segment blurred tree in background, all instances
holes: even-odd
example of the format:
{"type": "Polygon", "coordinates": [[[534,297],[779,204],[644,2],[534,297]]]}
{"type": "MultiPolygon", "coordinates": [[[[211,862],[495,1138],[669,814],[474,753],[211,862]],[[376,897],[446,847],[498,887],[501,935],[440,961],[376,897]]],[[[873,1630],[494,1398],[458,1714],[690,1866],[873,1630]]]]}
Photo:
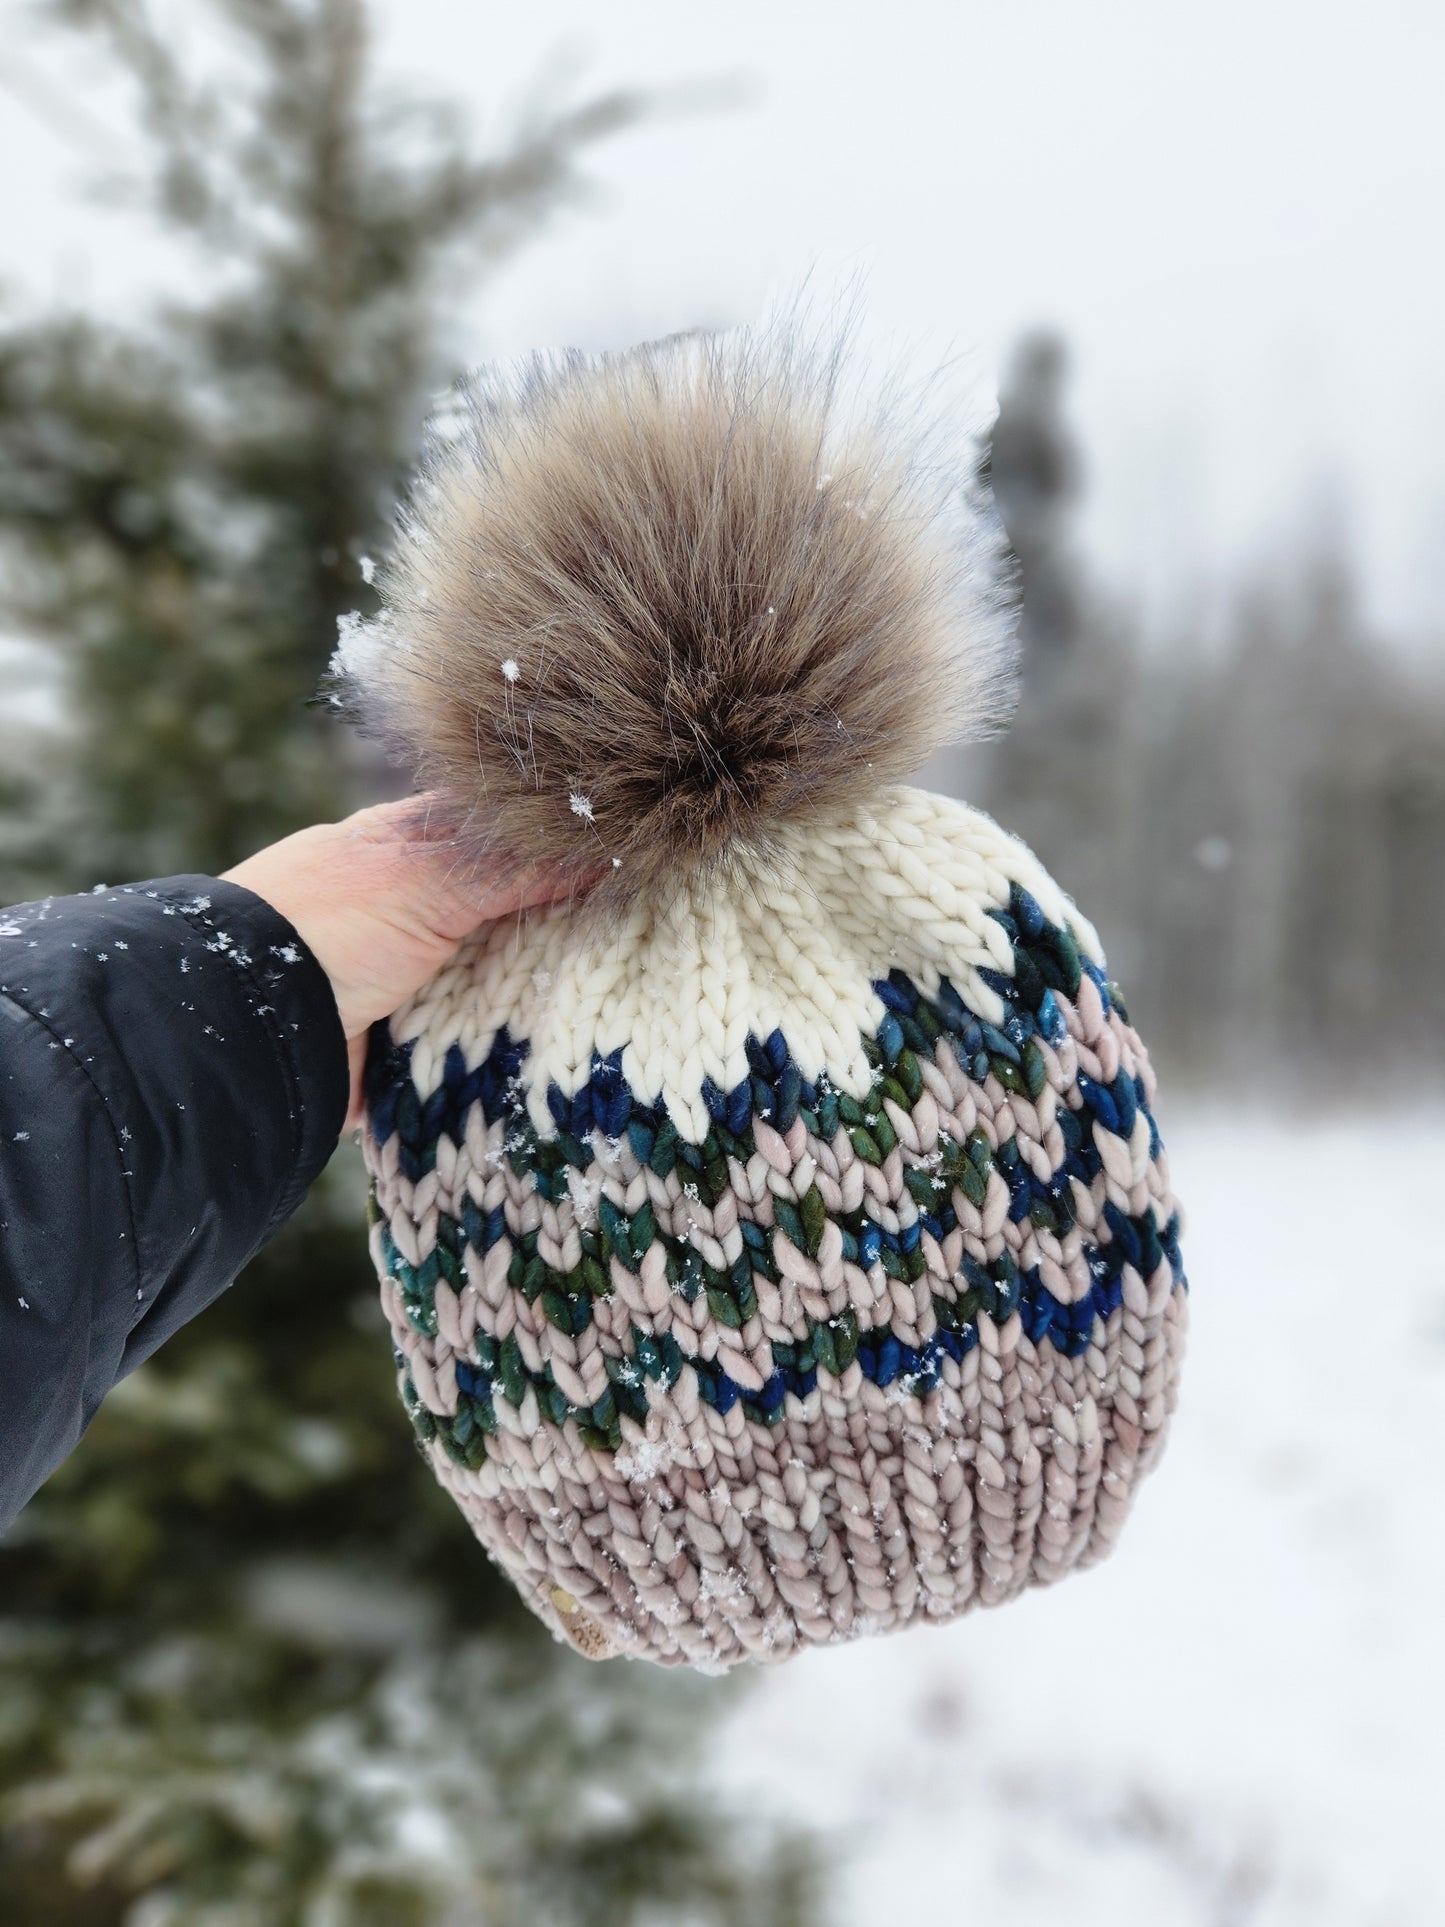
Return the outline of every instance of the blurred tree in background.
{"type": "Polygon", "coordinates": [[[1127,955],[1118,954],[1116,925],[1107,915],[1120,856],[1115,825],[1132,811],[1135,771],[1124,745],[1136,735],[1140,689],[1129,632],[1100,610],[1075,543],[1074,522],[1083,491],[1083,459],[1066,411],[1068,357],[1064,342],[1045,330],[1022,338],[1001,386],[999,412],[982,461],[1018,565],[1022,693],[1012,728],[999,745],[981,756],[975,797],[1036,849],[1111,939],[1110,964],[1132,992],[1138,985],[1127,955]]]}
{"type": "Polygon", "coordinates": [[[238,86],[236,60],[208,86],[183,73],[144,0],[52,0],[48,13],[103,40],[133,82],[156,165],[147,184],[156,216],[195,244],[205,265],[206,299],[133,334],[83,316],[13,328],[0,349],[0,518],[12,625],[48,641],[64,665],[64,746],[36,772],[32,811],[56,810],[61,767],[70,783],[47,833],[32,815],[26,857],[50,881],[173,871],[181,860],[208,871],[347,802],[346,745],[327,719],[304,709],[335,643],[337,615],[367,600],[358,556],[381,537],[428,400],[454,376],[440,314],[467,276],[494,267],[585,187],[585,148],[636,121],[645,103],[614,93],[532,122],[499,157],[472,159],[459,123],[436,103],[383,103],[366,84],[364,7],[353,0],[211,0],[204,23],[234,30],[250,85],[238,86]]]}
{"type": "Polygon", "coordinates": [[[956,766],[954,781],[1030,843],[1096,922],[1151,1045],[1173,1073],[1231,1092],[1430,1097],[1445,1074],[1445,892],[1445,688],[1438,651],[1407,654],[1369,631],[1354,589],[1347,529],[1325,515],[1309,538],[1282,549],[1234,592],[1218,634],[1149,635],[1090,581],[1073,538],[1082,467],[1066,414],[1065,351],[1058,340],[1042,333],[1023,340],[1001,392],[999,416],[983,458],[1020,569],[1024,686],[1016,724],[1000,744],[956,766]]]}
{"type": "MultiPolygon", "coordinates": [[[[725,1922],[794,1927],[812,1917],[810,1865],[800,1844],[717,1812],[700,1764],[721,1687],[640,1668],[594,1667],[549,1642],[482,1556],[410,1446],[364,1246],[360,1165],[346,1146],[304,1210],[226,1297],[111,1396],[82,1447],[23,1515],[0,1557],[0,1913],[29,1927],[377,1927],[725,1922]]],[[[364,800],[360,751],[310,699],[335,641],[338,614],[369,603],[361,556],[380,543],[428,401],[454,374],[440,314],[465,281],[493,268],[585,187],[585,150],[637,121],[650,103],[618,92],[533,117],[495,157],[474,159],[458,122],[434,103],[385,103],[370,84],[363,0],[213,0],[184,24],[230,35],[219,79],[193,73],[142,0],[55,0],[43,11],[101,45],[130,81],[155,167],[145,183],[156,217],[199,249],[203,295],[131,332],[86,315],[14,321],[0,340],[0,581],[7,627],[48,652],[52,701],[0,743],[0,900],[179,870],[215,871],[269,839],[364,800]]]]}
{"type": "Polygon", "coordinates": [[[1027,334],[1015,347],[983,466],[1019,566],[1020,644],[1030,678],[1040,681],[1062,666],[1077,647],[1082,621],[1083,586],[1079,563],[1072,546],[1072,515],[1082,490],[1081,458],[1063,409],[1069,361],[1063,340],[1048,331],[1027,334]]]}

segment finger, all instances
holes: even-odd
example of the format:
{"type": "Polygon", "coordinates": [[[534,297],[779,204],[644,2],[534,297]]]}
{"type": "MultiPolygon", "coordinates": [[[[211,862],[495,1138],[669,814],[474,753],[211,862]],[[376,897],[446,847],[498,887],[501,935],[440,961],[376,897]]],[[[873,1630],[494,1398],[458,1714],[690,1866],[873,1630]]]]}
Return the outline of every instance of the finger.
{"type": "Polygon", "coordinates": [[[444,879],[442,888],[460,910],[470,913],[477,924],[524,909],[565,900],[580,895],[593,878],[582,879],[551,867],[528,865],[498,873],[475,872],[470,876],[461,874],[444,879]]]}
{"type": "Polygon", "coordinates": [[[365,843],[369,859],[385,864],[390,885],[402,893],[410,906],[438,935],[457,940],[480,924],[536,906],[579,896],[596,878],[591,873],[580,876],[553,867],[479,858],[429,813],[435,799],[424,793],[360,810],[337,827],[351,840],[365,843]]]}
{"type": "Polygon", "coordinates": [[[348,1132],[360,1126],[364,1118],[363,1076],[368,1042],[368,1033],[364,1031],[348,1039],[348,1056],[350,1087],[348,1107],[343,1127],[343,1132],[348,1132]]]}

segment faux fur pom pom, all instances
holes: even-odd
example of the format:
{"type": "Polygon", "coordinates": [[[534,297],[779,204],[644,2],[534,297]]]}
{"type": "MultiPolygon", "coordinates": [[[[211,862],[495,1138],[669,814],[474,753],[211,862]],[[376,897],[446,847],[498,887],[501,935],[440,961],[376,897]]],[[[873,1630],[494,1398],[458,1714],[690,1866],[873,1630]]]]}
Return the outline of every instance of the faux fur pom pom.
{"type": "Polygon", "coordinates": [[[942,743],[989,732],[1005,720],[1012,691],[1011,590],[1000,531],[975,481],[970,424],[900,422],[896,408],[847,409],[839,353],[815,353],[780,332],[678,336],[613,355],[534,358],[513,381],[486,375],[466,386],[417,483],[380,582],[381,614],[350,626],[334,665],[344,704],[436,793],[462,857],[560,866],[612,905],[666,893],[698,870],[765,860],[775,825],[856,809],[883,784],[908,777],[942,743]]]}

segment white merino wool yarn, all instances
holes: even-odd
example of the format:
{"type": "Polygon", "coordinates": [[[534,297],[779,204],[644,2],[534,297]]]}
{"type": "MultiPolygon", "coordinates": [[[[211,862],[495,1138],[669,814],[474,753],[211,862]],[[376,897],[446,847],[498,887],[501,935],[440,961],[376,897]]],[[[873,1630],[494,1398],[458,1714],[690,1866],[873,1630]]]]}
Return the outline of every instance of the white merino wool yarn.
{"type": "Polygon", "coordinates": [[[483,928],[373,1039],[366,1079],[372,1242],[405,1407],[433,1470],[532,1608],[579,1651],[715,1669],[997,1603],[1107,1552],[1166,1433],[1185,1335],[1187,1294],[1150,1065],[1090,926],[1027,849],[978,811],[905,784],[936,745],[1002,724],[1012,684],[1009,600],[997,524],[934,434],[843,405],[839,360],[747,334],[679,337],[608,357],[559,356],[471,384],[416,486],[370,623],[352,622],[336,666],[348,699],[435,795],[461,862],[551,866],[576,888],[568,899],[483,928]]]}

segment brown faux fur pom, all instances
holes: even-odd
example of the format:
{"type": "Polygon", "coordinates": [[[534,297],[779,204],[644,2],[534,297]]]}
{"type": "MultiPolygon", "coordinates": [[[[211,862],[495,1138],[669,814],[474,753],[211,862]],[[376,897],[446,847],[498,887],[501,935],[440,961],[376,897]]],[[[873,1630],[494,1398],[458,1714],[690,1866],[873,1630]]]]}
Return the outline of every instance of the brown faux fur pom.
{"type": "Polygon", "coordinates": [[[778,333],[675,337],[612,356],[537,358],[511,383],[484,376],[463,389],[450,432],[434,449],[402,521],[376,619],[345,618],[336,669],[344,700],[437,793],[462,857],[558,867],[579,882],[602,875],[599,897],[612,904],[666,894],[687,873],[767,852],[771,828],[805,814],[844,812],[914,771],[940,743],[990,731],[1005,719],[1012,687],[1011,600],[998,528],[971,480],[976,451],[960,428],[941,461],[938,430],[902,429],[887,407],[845,419],[839,353],[819,354],[778,333]]]}

